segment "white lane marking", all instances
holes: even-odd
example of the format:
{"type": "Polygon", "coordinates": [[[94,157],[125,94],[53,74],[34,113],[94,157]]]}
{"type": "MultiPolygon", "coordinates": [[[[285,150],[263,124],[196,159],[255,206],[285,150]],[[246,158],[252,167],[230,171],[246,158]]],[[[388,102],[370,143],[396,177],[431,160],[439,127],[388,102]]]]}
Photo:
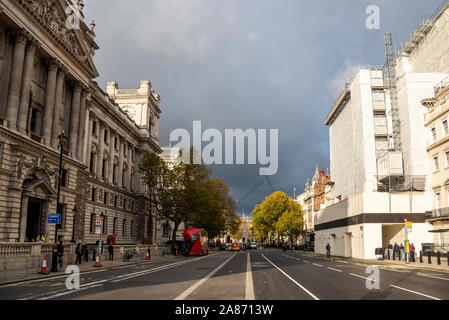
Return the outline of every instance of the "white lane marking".
{"type": "Polygon", "coordinates": [[[250,253],[248,253],[247,264],[246,281],[246,285],[245,296],[246,300],[255,300],[255,296],[254,289],[252,273],[251,266],[250,257],[250,253]]]}
{"type": "Polygon", "coordinates": [[[193,259],[172,264],[166,265],[161,266],[147,270],[136,272],[131,274],[127,274],[112,278],[105,279],[97,281],[84,284],[79,287],[81,288],[77,290],[63,291],[59,290],[47,293],[42,295],[42,294],[35,296],[22,299],[20,300],[31,300],[35,299],[39,300],[43,300],[55,297],[72,293],[76,293],[78,291],[83,289],[87,289],[102,285],[101,283],[108,282],[106,281],[116,282],[130,278],[139,276],[145,273],[151,273],[163,270],[167,267],[167,269],[172,267],[201,259],[208,257],[209,256],[205,256],[193,259]],[[127,277],[123,279],[117,280],[111,280],[114,279],[122,278],[127,277]],[[48,296],[48,294],[51,294],[54,293],[56,294],[48,296]],[[133,275],[130,277],[127,276],[133,275]]]}
{"type": "Polygon", "coordinates": [[[311,263],[309,261],[303,260],[305,263],[311,263]]]}
{"type": "Polygon", "coordinates": [[[330,267],[328,267],[328,269],[339,272],[344,272],[341,270],[330,267]]]}
{"type": "Polygon", "coordinates": [[[404,288],[393,285],[389,285],[392,287],[402,290],[419,295],[435,300],[440,300],[442,299],[438,298],[428,295],[418,292],[404,288]]]}
{"type": "Polygon", "coordinates": [[[449,281],[449,279],[447,278],[440,277],[429,275],[424,274],[420,273],[416,273],[419,275],[425,277],[433,278],[443,280],[449,281]]]}
{"type": "Polygon", "coordinates": [[[182,265],[208,257],[207,255],[201,257],[189,260],[174,263],[157,267],[147,270],[139,271],[134,273],[122,275],[114,278],[116,279],[111,281],[112,282],[118,282],[130,279],[136,277],[156,272],[172,268],[178,266],[182,265]]]}
{"type": "Polygon", "coordinates": [[[319,300],[319,298],[317,297],[312,293],[300,284],[290,276],[281,269],[278,267],[266,257],[262,254],[263,257],[278,270],[288,278],[294,283],[302,289],[313,298],[316,300],[319,300]]]}
{"type": "Polygon", "coordinates": [[[97,285],[93,285],[81,288],[77,290],[67,291],[69,292],[64,292],[52,295],[37,299],[38,300],[46,300],[62,296],[73,293],[82,291],[83,290],[90,289],[96,287],[102,286],[104,284],[95,284],[97,285]]]}
{"type": "Polygon", "coordinates": [[[316,264],[318,263],[313,263],[313,265],[321,267],[324,265],[316,264]]]}
{"type": "Polygon", "coordinates": [[[223,263],[213,270],[203,278],[197,282],[174,299],[175,300],[183,300],[199,287],[217,272],[232,259],[232,258],[237,255],[233,255],[225,261],[223,263]]]}
{"type": "Polygon", "coordinates": [[[361,278],[367,280],[375,281],[377,280],[373,279],[362,276],[356,274],[350,273],[350,275],[361,278]]]}

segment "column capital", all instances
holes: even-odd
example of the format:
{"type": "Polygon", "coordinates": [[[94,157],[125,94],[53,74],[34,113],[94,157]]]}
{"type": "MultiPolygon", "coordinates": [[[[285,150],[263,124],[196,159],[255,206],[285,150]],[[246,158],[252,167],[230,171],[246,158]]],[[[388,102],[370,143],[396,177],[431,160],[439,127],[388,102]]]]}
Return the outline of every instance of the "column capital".
{"type": "Polygon", "coordinates": [[[48,64],[49,71],[57,71],[60,65],[60,64],[57,59],[51,58],[47,60],[47,66],[48,64]]]}
{"type": "Polygon", "coordinates": [[[71,83],[72,87],[73,85],[74,92],[81,92],[82,88],[82,85],[80,81],[76,80],[72,80],[71,83]]]}
{"type": "Polygon", "coordinates": [[[33,53],[37,50],[36,49],[41,47],[40,43],[36,39],[32,38],[28,43],[26,50],[30,52],[34,52],[33,53]]]}
{"type": "Polygon", "coordinates": [[[26,44],[27,41],[30,40],[30,36],[28,32],[27,32],[23,29],[19,28],[21,29],[16,29],[12,31],[12,34],[15,38],[15,42],[18,43],[26,44]]]}
{"type": "Polygon", "coordinates": [[[61,63],[60,62],[59,69],[59,76],[63,76],[65,77],[69,72],[68,68],[66,67],[61,63]]]}

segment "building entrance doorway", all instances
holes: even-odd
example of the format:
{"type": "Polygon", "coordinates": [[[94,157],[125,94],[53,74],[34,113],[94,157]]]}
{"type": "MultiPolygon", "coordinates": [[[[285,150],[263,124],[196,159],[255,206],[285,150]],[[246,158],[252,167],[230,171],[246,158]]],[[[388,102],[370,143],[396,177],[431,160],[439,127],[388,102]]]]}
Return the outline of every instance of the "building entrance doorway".
{"type": "Polygon", "coordinates": [[[26,238],[30,241],[37,238],[37,237],[40,232],[41,227],[42,205],[42,201],[31,197],[28,201],[27,217],[26,234],[26,238]]]}
{"type": "Polygon", "coordinates": [[[351,258],[352,256],[352,233],[350,232],[346,232],[344,236],[345,253],[345,257],[347,257],[351,258]]]}

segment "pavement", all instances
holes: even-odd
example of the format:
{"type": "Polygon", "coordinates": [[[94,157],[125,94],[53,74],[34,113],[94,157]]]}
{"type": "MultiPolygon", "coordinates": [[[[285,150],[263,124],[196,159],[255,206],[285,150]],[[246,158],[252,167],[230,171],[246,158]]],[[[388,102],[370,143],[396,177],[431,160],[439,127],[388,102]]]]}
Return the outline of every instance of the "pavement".
{"type": "Polygon", "coordinates": [[[449,273],[444,270],[433,270],[405,267],[398,264],[389,264],[367,261],[362,262],[337,258],[332,259],[299,251],[284,251],[277,249],[265,249],[240,252],[216,251],[209,255],[200,257],[173,257],[137,264],[116,266],[95,270],[87,270],[80,274],[80,289],[67,289],[66,285],[67,275],[30,280],[0,285],[0,300],[9,300],[162,300],[313,300],[449,300],[449,273]]]}

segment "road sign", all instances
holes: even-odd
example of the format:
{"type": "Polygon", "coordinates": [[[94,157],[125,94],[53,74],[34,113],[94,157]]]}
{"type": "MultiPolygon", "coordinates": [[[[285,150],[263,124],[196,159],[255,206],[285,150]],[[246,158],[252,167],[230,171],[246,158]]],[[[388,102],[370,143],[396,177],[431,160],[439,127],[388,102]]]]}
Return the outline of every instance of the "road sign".
{"type": "Polygon", "coordinates": [[[48,224],[61,224],[61,214],[48,214],[48,224]]]}
{"type": "Polygon", "coordinates": [[[412,223],[411,221],[407,221],[406,224],[406,229],[407,233],[413,232],[412,231],[412,223]]]}
{"type": "Polygon", "coordinates": [[[96,226],[101,226],[102,225],[102,221],[100,220],[96,220],[95,223],[96,226]]]}

